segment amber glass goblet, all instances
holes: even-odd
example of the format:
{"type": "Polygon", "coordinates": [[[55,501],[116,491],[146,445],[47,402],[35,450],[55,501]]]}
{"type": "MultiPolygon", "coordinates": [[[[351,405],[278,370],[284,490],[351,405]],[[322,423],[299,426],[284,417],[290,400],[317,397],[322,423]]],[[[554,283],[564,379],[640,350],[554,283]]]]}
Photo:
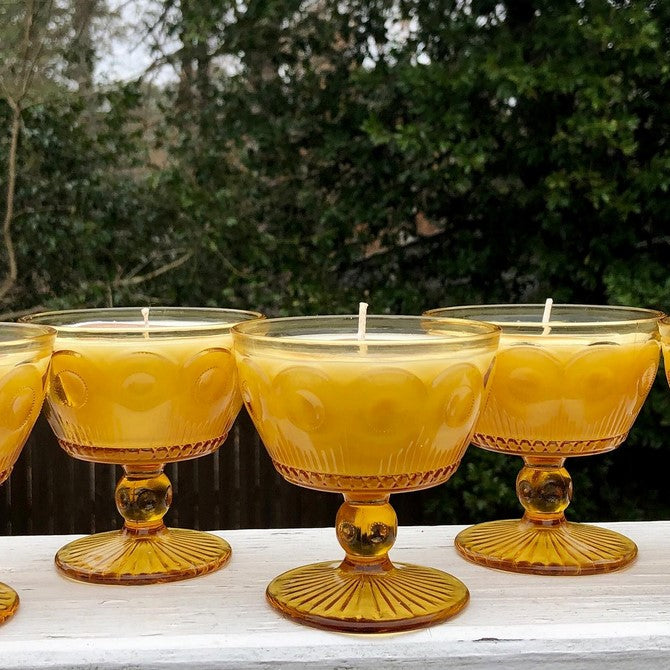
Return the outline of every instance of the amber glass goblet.
{"type": "MultiPolygon", "coordinates": [[[[56,332],[53,328],[24,324],[0,323],[0,484],[7,480],[37,418],[44,400],[48,367],[56,332]]],[[[12,616],[18,607],[19,598],[16,592],[7,585],[0,583],[0,623],[12,616]]]]}
{"type": "Polygon", "coordinates": [[[144,320],[139,307],[43,313],[30,317],[31,322],[54,325],[57,330],[45,414],[64,451],[81,460],[122,465],[125,473],[116,487],[116,505],[125,522],[121,530],[91,535],[74,541],[57,551],[56,566],[73,579],[102,583],[135,584],[172,581],[204,574],[225,565],[232,552],[227,542],[211,534],[192,530],[166,528],[162,520],[172,500],[172,486],[163,471],[166,463],[195,458],[213,452],[223,443],[241,406],[235,362],[231,350],[230,326],[242,321],[261,317],[259,313],[228,309],[152,308],[144,320]]]}
{"type": "Polygon", "coordinates": [[[572,497],[572,481],[563,463],[567,457],[597,454],[614,449],[624,441],[654,381],[659,361],[658,326],[659,312],[627,307],[554,305],[548,323],[542,322],[545,305],[484,305],[429,310],[428,315],[468,318],[495,323],[503,328],[489,395],[476,426],[472,443],[485,449],[523,457],[524,463],[516,482],[517,495],[526,512],[521,520],[494,521],[473,526],[458,534],[455,547],[467,559],[487,566],[518,572],[558,575],[594,574],[611,571],[629,564],[637,554],[636,544],[620,534],[591,525],[566,522],[564,512],[572,497]]]}
{"type": "Polygon", "coordinates": [[[497,327],[472,322],[411,317],[368,317],[365,340],[357,339],[356,316],[269,319],[261,324],[244,323],[232,328],[242,396],[277,471],[289,482],[305,487],[342,493],[345,499],[335,519],[338,540],[345,552],[345,560],[302,566],[276,577],[267,588],[268,601],[281,612],[307,624],[344,631],[375,632],[409,629],[441,621],[463,609],[469,597],[466,587],[454,577],[435,569],[400,563],[392,564],[387,554],[396,539],[397,517],[389,502],[390,493],[428,488],[446,481],[458,467],[474,426],[499,337],[497,327]]]}
{"type": "Polygon", "coordinates": [[[659,325],[663,355],[665,373],[669,385],[670,383],[670,316],[666,316],[660,320],[659,325]]]}

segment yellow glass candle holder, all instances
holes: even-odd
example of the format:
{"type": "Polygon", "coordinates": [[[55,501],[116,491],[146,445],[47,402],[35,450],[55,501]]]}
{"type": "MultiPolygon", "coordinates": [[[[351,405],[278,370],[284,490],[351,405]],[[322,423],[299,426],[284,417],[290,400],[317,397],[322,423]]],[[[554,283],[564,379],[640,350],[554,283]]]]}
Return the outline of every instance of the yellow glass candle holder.
{"type": "Polygon", "coordinates": [[[268,601],[279,611],[302,622],[324,628],[355,632],[379,632],[414,628],[445,620],[462,609],[468,601],[468,590],[459,580],[438,570],[400,563],[393,565],[387,555],[396,538],[397,519],[388,497],[394,492],[423,489],[445,482],[455,471],[468,444],[482,401],[499,336],[498,327],[470,322],[412,317],[368,317],[365,340],[357,339],[356,316],[271,319],[263,322],[241,324],[232,328],[243,399],[278,472],[291,483],[310,488],[343,493],[344,501],[336,517],[336,536],[346,555],[343,561],[319,563],[294,569],[275,578],[267,588],[268,601]]]}
{"type": "Polygon", "coordinates": [[[261,314],[239,310],[184,308],[152,308],[146,321],[137,307],[41,313],[28,318],[31,322],[52,325],[57,329],[45,414],[62,448],[73,457],[88,461],[123,465],[125,473],[116,487],[116,505],[124,520],[123,529],[80,538],[60,549],[56,556],[56,567],[74,579],[101,583],[134,584],[172,581],[204,574],[225,565],[232,552],[227,542],[211,534],[192,530],[166,528],[162,520],[172,500],[172,486],[163,471],[165,464],[210,454],[224,442],[241,406],[230,328],[241,321],[260,318],[261,314]]]}
{"type": "Polygon", "coordinates": [[[455,547],[467,559],[487,566],[517,572],[559,575],[593,574],[611,571],[629,564],[637,554],[636,544],[620,534],[588,524],[567,523],[564,513],[572,497],[572,480],[563,466],[566,458],[601,453],[614,449],[624,441],[654,381],[659,361],[658,322],[662,314],[656,311],[626,307],[554,305],[549,322],[542,322],[545,305],[487,305],[443,308],[427,311],[426,315],[477,319],[497,324],[503,328],[490,393],[473,435],[473,443],[485,449],[523,457],[524,465],[516,481],[517,495],[526,512],[521,520],[494,521],[473,526],[458,534],[455,547]]]}
{"type": "Polygon", "coordinates": [[[666,316],[660,320],[659,325],[663,355],[665,374],[666,372],[666,379],[670,385],[670,316],[666,316]]]}
{"type": "MultiPolygon", "coordinates": [[[[0,323],[0,484],[7,480],[38,416],[44,400],[49,362],[56,333],[54,329],[35,325],[0,323]]],[[[16,592],[8,586],[0,583],[0,623],[12,616],[19,605],[19,598],[16,592]]]]}

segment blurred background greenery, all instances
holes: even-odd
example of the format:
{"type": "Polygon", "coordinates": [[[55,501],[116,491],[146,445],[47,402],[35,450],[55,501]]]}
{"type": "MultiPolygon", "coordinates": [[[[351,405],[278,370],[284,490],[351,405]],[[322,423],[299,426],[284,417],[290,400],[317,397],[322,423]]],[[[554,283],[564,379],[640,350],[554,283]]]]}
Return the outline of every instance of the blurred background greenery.
{"type": "MultiPolygon", "coordinates": [[[[545,301],[626,304],[670,310],[670,3],[646,0],[507,0],[146,0],[128,21],[128,4],[95,0],[12,0],[0,3],[0,279],[0,315],[4,320],[42,309],[91,306],[171,304],[252,307],[270,315],[354,312],[359,299],[369,301],[373,313],[417,313],[428,308],[464,303],[545,301]],[[135,76],[116,79],[104,76],[105,50],[118,40],[140,44],[149,59],[135,76]]],[[[669,518],[670,512],[665,438],[670,424],[670,391],[660,377],[625,446],[611,454],[568,463],[577,491],[568,515],[582,519],[669,518]]],[[[471,448],[453,481],[421,498],[425,521],[466,522],[520,514],[513,483],[522,461],[471,448]]]]}

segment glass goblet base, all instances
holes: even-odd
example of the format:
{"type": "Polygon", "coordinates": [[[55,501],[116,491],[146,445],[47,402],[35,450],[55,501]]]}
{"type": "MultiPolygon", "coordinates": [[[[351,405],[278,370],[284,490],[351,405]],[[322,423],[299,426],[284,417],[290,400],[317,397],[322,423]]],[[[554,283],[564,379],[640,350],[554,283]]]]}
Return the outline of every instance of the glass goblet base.
{"type": "Polygon", "coordinates": [[[604,573],[620,569],[632,562],[637,554],[637,547],[634,542],[619,533],[595,526],[562,520],[555,524],[542,525],[525,519],[494,521],[471,526],[457,535],[455,545],[460,554],[472,562],[490,567],[513,572],[549,575],[586,575],[604,573]]]}
{"type": "Polygon", "coordinates": [[[282,613],[303,623],[321,628],[346,632],[375,633],[407,630],[441,622],[457,614],[469,601],[469,593],[464,584],[454,577],[439,570],[402,563],[393,564],[387,559],[382,566],[376,566],[368,572],[350,564],[346,559],[341,563],[337,561],[312,564],[293,569],[275,578],[268,586],[266,596],[271,605],[282,613]]]}
{"type": "Polygon", "coordinates": [[[194,577],[211,572],[223,566],[230,558],[232,552],[229,544],[224,540],[209,533],[191,530],[167,528],[163,527],[155,532],[140,534],[125,529],[91,535],[71,542],[57,552],[55,560],[56,566],[69,577],[77,580],[98,583],[132,585],[176,581],[194,577]]]}
{"type": "Polygon", "coordinates": [[[19,596],[12,588],[3,583],[0,583],[0,623],[2,623],[9,618],[14,615],[19,605],[19,596]]]}

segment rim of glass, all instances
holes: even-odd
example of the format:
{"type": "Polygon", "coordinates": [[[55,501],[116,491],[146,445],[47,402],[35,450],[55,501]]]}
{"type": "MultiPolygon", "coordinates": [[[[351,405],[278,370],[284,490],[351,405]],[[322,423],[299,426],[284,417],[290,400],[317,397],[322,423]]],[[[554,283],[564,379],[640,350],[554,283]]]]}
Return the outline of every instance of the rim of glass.
{"type": "Polygon", "coordinates": [[[49,344],[53,342],[57,333],[56,329],[50,326],[46,325],[28,323],[0,322],[0,346],[4,347],[19,348],[27,348],[49,344]]]}
{"type": "Polygon", "coordinates": [[[88,337],[108,338],[112,337],[143,337],[147,331],[153,336],[167,336],[175,334],[228,332],[232,326],[241,321],[265,319],[263,313],[247,310],[228,308],[151,306],[149,314],[149,329],[139,328],[143,324],[142,307],[123,307],[59,310],[41,312],[21,317],[20,322],[27,324],[38,324],[53,327],[57,333],[88,337]],[[151,318],[184,319],[184,325],[173,324],[167,325],[151,324],[151,318]],[[96,320],[107,322],[113,327],[108,329],[99,325],[92,325],[96,320]],[[223,316],[229,317],[225,323],[220,322],[223,316]],[[192,323],[199,320],[203,323],[192,323]]]}
{"type": "Polygon", "coordinates": [[[251,322],[238,323],[230,329],[235,339],[272,346],[290,345],[293,350],[297,347],[308,349],[349,350],[358,351],[362,344],[376,350],[411,349],[449,345],[471,346],[485,344],[499,338],[501,328],[494,324],[473,320],[425,316],[395,315],[366,315],[366,339],[356,339],[359,315],[347,314],[272,318],[251,322]],[[427,339],[373,339],[372,334],[395,332],[389,327],[382,328],[393,323],[408,325],[404,328],[394,330],[399,334],[429,334],[427,339]],[[352,334],[351,338],[344,339],[324,340],[319,335],[330,334],[352,334]],[[428,333],[420,326],[430,324],[451,330],[428,333]],[[292,326],[290,332],[282,331],[281,326],[292,326]],[[266,331],[274,328],[281,329],[273,334],[266,331]],[[412,329],[409,324],[416,324],[416,328],[412,329]]]}
{"type": "Polygon", "coordinates": [[[618,312],[623,318],[595,320],[557,321],[551,319],[547,322],[541,322],[545,307],[545,303],[499,303],[501,304],[461,305],[430,309],[425,311],[423,315],[438,317],[443,315],[458,318],[471,318],[465,315],[473,314],[477,320],[495,324],[508,328],[541,328],[549,325],[554,330],[586,330],[636,326],[643,324],[656,325],[665,315],[662,311],[645,308],[625,306],[553,303],[551,316],[557,313],[583,312],[604,315],[614,315],[618,312]],[[536,311],[538,320],[502,320],[496,317],[495,310],[512,315],[516,313],[526,313],[530,310],[536,311]]]}

